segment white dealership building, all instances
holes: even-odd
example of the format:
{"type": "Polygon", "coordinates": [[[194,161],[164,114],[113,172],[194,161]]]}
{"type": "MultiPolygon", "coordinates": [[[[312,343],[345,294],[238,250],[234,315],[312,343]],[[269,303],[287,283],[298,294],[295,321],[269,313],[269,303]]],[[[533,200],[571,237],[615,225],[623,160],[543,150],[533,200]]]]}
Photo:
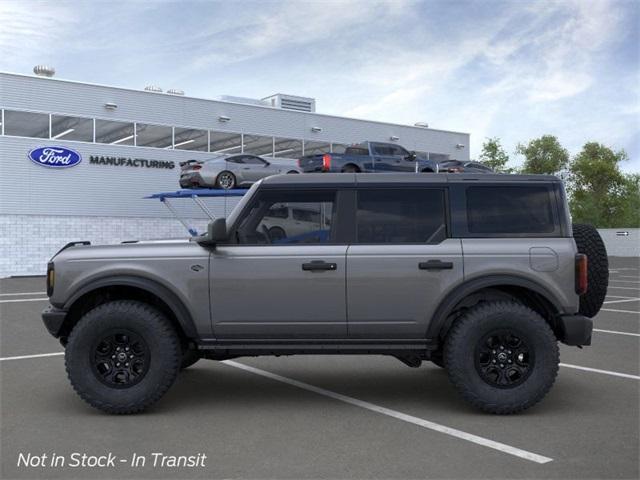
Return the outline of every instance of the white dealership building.
{"type": "MultiPolygon", "coordinates": [[[[177,90],[162,91],[156,87],[137,90],[62,80],[48,76],[0,73],[0,276],[44,274],[48,258],[69,241],[88,240],[94,243],[114,243],[127,240],[186,236],[184,228],[160,202],[143,198],[149,194],[178,190],[179,162],[191,159],[204,160],[218,153],[251,153],[266,157],[295,159],[306,154],[343,151],[346,145],[366,140],[395,143],[424,154],[435,160],[452,159],[469,160],[469,134],[428,128],[425,124],[410,126],[347,118],[315,113],[315,99],[279,94],[258,100],[225,96],[215,100],[190,97],[177,90]],[[74,153],[66,168],[48,168],[33,160],[33,151],[45,156],[56,150],[74,153]]],[[[217,215],[225,215],[238,199],[217,200],[210,206],[217,215]]],[[[179,212],[202,224],[204,217],[198,209],[186,207],[179,212]]],[[[39,74],[52,75],[50,68],[35,68],[39,74]]]]}

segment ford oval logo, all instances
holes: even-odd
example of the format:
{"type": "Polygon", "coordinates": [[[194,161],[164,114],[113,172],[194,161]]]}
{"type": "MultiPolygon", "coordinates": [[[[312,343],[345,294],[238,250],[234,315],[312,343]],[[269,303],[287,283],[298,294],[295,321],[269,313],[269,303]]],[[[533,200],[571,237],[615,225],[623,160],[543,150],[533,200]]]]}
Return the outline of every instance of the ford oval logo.
{"type": "Polygon", "coordinates": [[[78,164],[82,161],[81,155],[75,151],[67,148],[55,146],[57,147],[42,147],[31,150],[28,154],[30,160],[39,165],[52,168],[65,168],[72,167],[78,164]]]}

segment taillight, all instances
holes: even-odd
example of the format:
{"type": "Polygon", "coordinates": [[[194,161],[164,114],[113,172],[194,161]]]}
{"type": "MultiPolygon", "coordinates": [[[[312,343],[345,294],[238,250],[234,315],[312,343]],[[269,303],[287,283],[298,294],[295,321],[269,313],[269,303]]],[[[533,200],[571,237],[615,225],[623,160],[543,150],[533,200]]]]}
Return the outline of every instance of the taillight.
{"type": "Polygon", "coordinates": [[[325,171],[329,171],[331,167],[331,162],[332,158],[330,154],[324,154],[322,158],[323,163],[322,166],[322,170],[325,171]]]}
{"type": "Polygon", "coordinates": [[[583,254],[577,254],[575,258],[575,291],[578,295],[582,295],[586,293],[588,288],[588,269],[587,271],[588,264],[588,260],[587,255],[583,254]]]}
{"type": "Polygon", "coordinates": [[[53,293],[54,286],[55,280],[55,276],[54,263],[50,261],[47,265],[46,289],[47,296],[49,296],[50,297],[53,293]]]}
{"type": "Polygon", "coordinates": [[[199,170],[203,167],[200,165],[194,165],[194,166],[190,168],[193,170],[199,170]]]}
{"type": "Polygon", "coordinates": [[[301,159],[297,159],[297,165],[299,169],[300,167],[301,169],[302,165],[301,159]]]}

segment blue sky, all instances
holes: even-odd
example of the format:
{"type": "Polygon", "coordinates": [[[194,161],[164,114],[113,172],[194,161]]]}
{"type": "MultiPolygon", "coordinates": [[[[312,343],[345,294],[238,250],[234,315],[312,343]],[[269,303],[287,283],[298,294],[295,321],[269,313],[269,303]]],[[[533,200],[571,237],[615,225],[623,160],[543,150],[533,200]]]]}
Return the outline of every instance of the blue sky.
{"type": "Polygon", "coordinates": [[[261,98],[278,91],[317,98],[317,112],[408,124],[426,120],[431,127],[472,133],[471,156],[478,156],[484,137],[500,137],[516,165],[523,159],[513,156],[516,144],[546,133],[556,135],[573,155],[587,141],[594,140],[628,152],[630,159],[622,168],[640,173],[640,2],[635,0],[611,1],[408,1],[400,0],[332,1],[182,1],[73,2],[57,1],[0,0],[0,70],[28,74],[35,63],[54,64],[59,78],[136,88],[150,84],[186,90],[187,95],[210,98],[225,94],[261,98]]]}

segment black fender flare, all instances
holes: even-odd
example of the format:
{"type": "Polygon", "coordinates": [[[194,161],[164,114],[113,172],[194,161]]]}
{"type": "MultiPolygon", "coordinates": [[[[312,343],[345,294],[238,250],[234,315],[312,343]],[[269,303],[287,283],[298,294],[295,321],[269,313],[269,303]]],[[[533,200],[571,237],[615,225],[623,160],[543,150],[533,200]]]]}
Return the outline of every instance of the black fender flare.
{"type": "Polygon", "coordinates": [[[469,280],[459,285],[449,292],[443,301],[441,301],[436,310],[428,327],[426,337],[430,339],[437,339],[443,330],[446,331],[450,325],[447,324],[447,320],[456,305],[473,293],[486,288],[502,286],[512,286],[524,288],[536,293],[548,301],[559,314],[563,310],[561,303],[554,294],[545,287],[534,281],[517,275],[490,275],[469,280]]]}
{"type": "Polygon", "coordinates": [[[134,287],[145,291],[157,297],[165,303],[171,311],[185,334],[189,338],[197,338],[197,331],[192,317],[189,311],[179,297],[167,287],[154,280],[143,277],[132,275],[112,275],[95,279],[86,284],[74,292],[65,303],[64,309],[68,311],[79,299],[85,295],[101,288],[117,286],[134,287]]]}

